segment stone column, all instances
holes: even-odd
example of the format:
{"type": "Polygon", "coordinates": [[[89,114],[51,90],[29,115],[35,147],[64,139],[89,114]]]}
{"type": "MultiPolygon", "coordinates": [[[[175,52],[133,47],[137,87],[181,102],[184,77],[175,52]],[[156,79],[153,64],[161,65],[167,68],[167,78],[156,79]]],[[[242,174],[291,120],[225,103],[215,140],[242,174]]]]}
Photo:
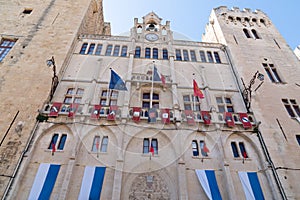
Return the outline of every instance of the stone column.
{"type": "Polygon", "coordinates": [[[118,159],[116,163],[116,167],[114,177],[113,189],[112,194],[112,200],[119,200],[121,196],[122,181],[123,173],[122,175],[123,165],[124,165],[123,160],[119,159],[118,159]]]}
{"type": "Polygon", "coordinates": [[[183,160],[180,158],[178,162],[178,183],[179,195],[179,199],[182,200],[188,200],[187,182],[186,175],[186,168],[184,160],[183,160]]]}

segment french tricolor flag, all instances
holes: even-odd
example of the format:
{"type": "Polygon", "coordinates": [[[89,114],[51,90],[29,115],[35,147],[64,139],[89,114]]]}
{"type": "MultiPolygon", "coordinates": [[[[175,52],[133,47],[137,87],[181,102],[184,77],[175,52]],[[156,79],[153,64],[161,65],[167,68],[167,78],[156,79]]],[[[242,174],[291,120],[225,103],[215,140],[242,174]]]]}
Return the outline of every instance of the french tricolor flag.
{"type": "Polygon", "coordinates": [[[60,169],[60,165],[55,164],[41,163],[40,165],[33,184],[29,195],[28,200],[45,199],[50,199],[51,194],[56,181],[56,179],[60,169]]]}
{"type": "Polygon", "coordinates": [[[195,170],[199,181],[208,198],[211,200],[222,200],[222,199],[218,186],[214,170],[201,170],[197,169],[195,170]]]}
{"type": "Polygon", "coordinates": [[[102,187],[103,184],[106,167],[88,166],[86,166],[85,169],[83,178],[79,195],[78,200],[95,199],[100,199],[102,187]]]}
{"type": "Polygon", "coordinates": [[[264,200],[263,192],[262,191],[257,174],[256,172],[240,172],[242,171],[238,172],[243,188],[245,195],[247,200],[264,200]]]}

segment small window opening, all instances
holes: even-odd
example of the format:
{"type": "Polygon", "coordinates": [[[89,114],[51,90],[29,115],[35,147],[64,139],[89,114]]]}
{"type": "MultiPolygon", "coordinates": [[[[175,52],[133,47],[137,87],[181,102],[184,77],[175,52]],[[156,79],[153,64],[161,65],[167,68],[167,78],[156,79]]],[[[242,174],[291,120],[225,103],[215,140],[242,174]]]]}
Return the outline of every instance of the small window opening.
{"type": "Polygon", "coordinates": [[[24,9],[23,14],[31,14],[32,10],[33,9],[24,9]]]}

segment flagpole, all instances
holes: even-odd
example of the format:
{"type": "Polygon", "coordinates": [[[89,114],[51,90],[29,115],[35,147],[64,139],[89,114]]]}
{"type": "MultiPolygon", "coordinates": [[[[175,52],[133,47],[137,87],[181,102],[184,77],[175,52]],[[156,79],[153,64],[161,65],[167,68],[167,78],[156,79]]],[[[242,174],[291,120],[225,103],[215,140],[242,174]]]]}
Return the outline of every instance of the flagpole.
{"type": "Polygon", "coordinates": [[[152,104],[153,100],[152,101],[153,97],[153,91],[154,77],[154,69],[155,63],[154,65],[155,61],[153,61],[152,72],[152,80],[151,85],[150,100],[150,108],[152,108],[152,104]]]}
{"type": "MultiPolygon", "coordinates": [[[[196,106],[195,101],[196,99],[194,98],[196,98],[194,94],[193,96],[193,103],[194,111],[196,111],[196,106]]],[[[194,81],[195,79],[194,76],[195,78],[195,73],[193,73],[193,83],[194,85],[194,81]]],[[[193,84],[193,89],[194,87],[194,86],[193,84]]]]}

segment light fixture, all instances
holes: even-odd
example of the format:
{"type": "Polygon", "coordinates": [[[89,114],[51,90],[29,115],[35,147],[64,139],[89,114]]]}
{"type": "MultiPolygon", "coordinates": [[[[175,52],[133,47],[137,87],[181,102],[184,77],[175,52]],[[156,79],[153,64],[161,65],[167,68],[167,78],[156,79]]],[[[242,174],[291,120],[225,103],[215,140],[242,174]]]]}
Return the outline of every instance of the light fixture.
{"type": "Polygon", "coordinates": [[[262,82],[256,87],[254,91],[257,91],[263,83],[264,79],[264,75],[258,71],[256,71],[256,72],[253,76],[249,83],[248,88],[245,84],[243,80],[244,79],[241,79],[244,87],[244,90],[242,92],[243,97],[248,113],[251,106],[252,89],[253,84],[254,86],[255,80],[256,78],[262,82]]]}
{"type": "Polygon", "coordinates": [[[56,74],[56,67],[54,58],[52,55],[51,59],[46,60],[46,63],[48,67],[53,67],[53,73],[52,82],[51,89],[49,97],[49,101],[51,101],[53,97],[55,91],[58,84],[58,76],[56,74]]]}

